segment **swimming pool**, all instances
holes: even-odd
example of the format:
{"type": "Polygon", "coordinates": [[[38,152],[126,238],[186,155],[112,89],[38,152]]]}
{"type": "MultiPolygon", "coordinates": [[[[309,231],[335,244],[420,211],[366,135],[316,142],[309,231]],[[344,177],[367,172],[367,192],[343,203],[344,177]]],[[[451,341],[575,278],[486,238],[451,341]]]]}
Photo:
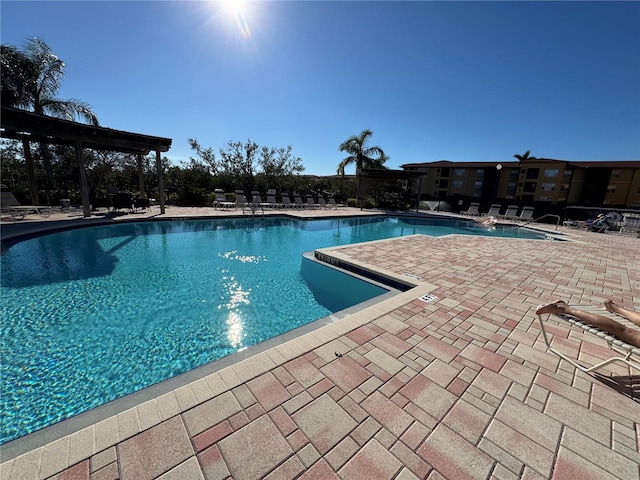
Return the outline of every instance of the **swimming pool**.
{"type": "Polygon", "coordinates": [[[283,217],[141,222],[78,229],[37,237],[15,244],[1,256],[2,322],[0,328],[2,347],[0,412],[3,416],[1,439],[3,443],[258,343],[383,292],[381,288],[341,274],[343,283],[338,288],[333,274],[303,262],[302,254],[318,248],[418,233],[440,235],[455,233],[544,238],[525,230],[511,231],[502,228],[491,232],[473,226],[472,222],[435,220],[413,217],[361,217],[315,220],[298,220],[283,217]],[[349,296],[320,294],[317,285],[310,289],[306,279],[332,286],[349,296]]]}

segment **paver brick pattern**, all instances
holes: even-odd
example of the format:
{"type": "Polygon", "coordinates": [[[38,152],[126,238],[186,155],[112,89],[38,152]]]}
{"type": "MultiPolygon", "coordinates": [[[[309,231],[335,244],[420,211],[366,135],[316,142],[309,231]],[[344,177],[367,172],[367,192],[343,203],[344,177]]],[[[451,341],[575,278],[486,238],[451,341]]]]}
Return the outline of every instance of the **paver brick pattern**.
{"type": "MultiPolygon", "coordinates": [[[[546,351],[534,313],[537,304],[561,298],[573,303],[597,304],[610,297],[628,306],[640,305],[640,240],[616,235],[584,233],[580,243],[459,236],[433,238],[418,236],[336,248],[345,258],[377,271],[432,284],[435,299],[428,303],[415,298],[336,338],[282,361],[258,374],[219,372],[227,386],[209,399],[190,405],[137,434],[120,440],[48,477],[59,479],[139,478],[272,479],[365,479],[609,478],[623,480],[640,479],[640,397],[638,372],[613,366],[599,375],[585,375],[546,351]]],[[[603,354],[600,341],[551,319],[549,324],[557,345],[569,352],[597,359],[603,354]]],[[[42,451],[27,454],[2,464],[2,479],[42,478],[42,451]]]]}

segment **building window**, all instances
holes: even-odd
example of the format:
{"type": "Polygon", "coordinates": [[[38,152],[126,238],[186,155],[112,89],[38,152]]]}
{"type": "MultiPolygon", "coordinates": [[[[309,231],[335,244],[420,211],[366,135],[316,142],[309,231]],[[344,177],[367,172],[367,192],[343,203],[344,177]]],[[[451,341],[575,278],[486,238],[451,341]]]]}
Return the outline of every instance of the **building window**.
{"type": "Polygon", "coordinates": [[[549,202],[553,201],[553,197],[547,196],[540,196],[539,199],[541,201],[545,201],[549,202]]]}
{"type": "Polygon", "coordinates": [[[483,184],[483,181],[481,180],[477,181],[474,182],[474,187],[477,188],[481,188],[483,184]]]}
{"type": "Polygon", "coordinates": [[[448,186],[449,180],[447,179],[441,179],[439,183],[439,188],[444,189],[446,189],[448,186]]]}
{"type": "Polygon", "coordinates": [[[615,185],[611,185],[607,187],[607,193],[615,193],[616,191],[616,187],[615,185]]]}
{"type": "Polygon", "coordinates": [[[540,169],[538,168],[528,168],[526,172],[526,179],[538,179],[540,169]]]}
{"type": "Polygon", "coordinates": [[[560,187],[560,192],[565,192],[569,190],[569,184],[562,184],[560,187]]]}
{"type": "Polygon", "coordinates": [[[523,191],[526,192],[536,192],[537,182],[526,182],[524,185],[523,191]]]}
{"type": "Polygon", "coordinates": [[[545,169],[544,174],[545,177],[549,178],[553,178],[557,177],[559,173],[559,169],[545,169]]]}
{"type": "Polygon", "coordinates": [[[621,171],[619,170],[612,170],[611,174],[611,178],[614,179],[619,179],[621,176],[621,171]]]}
{"type": "Polygon", "coordinates": [[[476,175],[479,177],[483,177],[485,172],[485,170],[483,169],[477,169],[476,171],[476,175]]]}
{"type": "Polygon", "coordinates": [[[466,169],[460,168],[456,168],[458,169],[454,169],[454,176],[464,176],[465,170],[466,169]]]}
{"type": "Polygon", "coordinates": [[[554,191],[555,189],[555,184],[553,183],[542,183],[541,187],[542,191],[554,191]]]}
{"type": "Polygon", "coordinates": [[[444,177],[449,177],[450,175],[450,168],[446,167],[448,168],[442,168],[441,172],[441,176],[444,177]]]}
{"type": "Polygon", "coordinates": [[[453,180],[452,183],[452,187],[455,188],[462,188],[463,186],[463,180],[453,180]]]}
{"type": "Polygon", "coordinates": [[[568,169],[564,171],[563,176],[566,178],[564,179],[569,179],[571,178],[573,174],[573,170],[569,169],[568,169]]]}

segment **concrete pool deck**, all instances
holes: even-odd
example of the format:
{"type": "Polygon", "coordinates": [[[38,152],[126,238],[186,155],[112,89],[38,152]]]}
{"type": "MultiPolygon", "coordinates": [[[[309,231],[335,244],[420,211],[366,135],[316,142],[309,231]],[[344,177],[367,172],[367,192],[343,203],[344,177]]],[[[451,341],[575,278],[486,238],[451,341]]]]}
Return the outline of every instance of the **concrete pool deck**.
{"type": "MultiPolygon", "coordinates": [[[[256,479],[260,478],[305,479],[447,479],[640,478],[640,373],[614,364],[598,374],[585,374],[546,351],[534,311],[537,305],[560,297],[574,304],[596,305],[608,298],[640,310],[640,239],[626,235],[592,233],[559,227],[558,231],[572,236],[574,242],[543,241],[454,235],[437,238],[414,236],[325,249],[324,253],[362,268],[416,283],[416,288],[287,341],[39,446],[36,433],[20,439],[23,453],[9,444],[0,448],[2,479],[256,479]]],[[[568,354],[590,363],[608,353],[601,340],[554,320],[548,322],[555,344],[568,354]]],[[[53,214],[52,218],[2,223],[3,238],[22,229],[50,228],[43,223],[69,221],[68,214],[53,214]]],[[[164,218],[195,217],[229,214],[221,210],[168,208],[164,218]]],[[[291,215],[312,216],[371,214],[354,209],[286,211],[291,215]]]]}

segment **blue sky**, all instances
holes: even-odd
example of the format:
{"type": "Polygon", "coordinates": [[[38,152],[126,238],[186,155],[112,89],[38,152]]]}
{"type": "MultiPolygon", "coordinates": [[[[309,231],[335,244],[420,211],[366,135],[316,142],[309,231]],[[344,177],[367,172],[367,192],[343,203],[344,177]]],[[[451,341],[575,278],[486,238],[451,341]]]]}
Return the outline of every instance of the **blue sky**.
{"type": "Polygon", "coordinates": [[[393,169],[407,163],[442,160],[461,161],[508,161],[530,149],[533,156],[569,160],[640,160],[640,2],[350,2],[266,1],[245,3],[240,23],[224,2],[162,1],[11,2],[1,1],[1,43],[22,47],[27,37],[40,36],[68,66],[59,98],[76,98],[90,103],[102,126],[174,139],[168,156],[176,165],[194,155],[186,139],[193,138],[216,151],[231,141],[251,140],[270,147],[293,146],[292,154],[301,157],[307,174],[332,175],[344,155],[338,148],[343,141],[367,128],[373,130],[372,145],[381,146],[390,158],[386,165],[393,169]]]}

